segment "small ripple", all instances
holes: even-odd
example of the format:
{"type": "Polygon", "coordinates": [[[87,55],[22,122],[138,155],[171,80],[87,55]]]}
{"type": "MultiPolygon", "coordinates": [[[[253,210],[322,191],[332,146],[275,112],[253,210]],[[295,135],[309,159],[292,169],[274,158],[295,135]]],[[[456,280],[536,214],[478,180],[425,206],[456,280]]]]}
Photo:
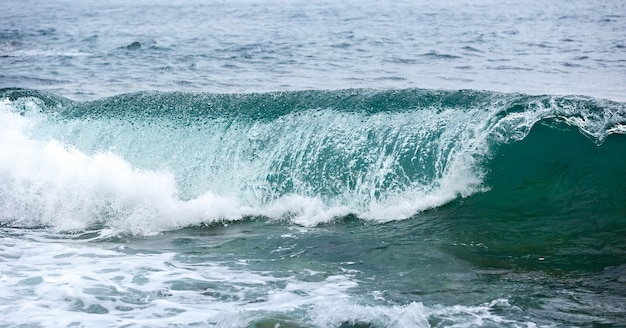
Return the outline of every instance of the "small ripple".
{"type": "Polygon", "coordinates": [[[462,58],[462,57],[450,54],[445,54],[439,53],[435,51],[433,51],[419,55],[422,57],[426,57],[434,59],[443,59],[447,60],[452,59],[458,59],[462,58]]]}

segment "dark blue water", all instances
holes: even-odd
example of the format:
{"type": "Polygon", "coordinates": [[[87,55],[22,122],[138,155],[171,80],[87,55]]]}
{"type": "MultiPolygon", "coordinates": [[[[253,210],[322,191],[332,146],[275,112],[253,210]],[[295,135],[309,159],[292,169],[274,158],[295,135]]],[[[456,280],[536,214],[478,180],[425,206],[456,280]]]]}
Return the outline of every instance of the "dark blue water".
{"type": "Polygon", "coordinates": [[[65,327],[530,327],[620,327],[626,320],[626,107],[625,4],[616,1],[484,2],[302,2],[298,1],[160,2],[7,1],[0,3],[0,283],[0,326],[65,327]]]}

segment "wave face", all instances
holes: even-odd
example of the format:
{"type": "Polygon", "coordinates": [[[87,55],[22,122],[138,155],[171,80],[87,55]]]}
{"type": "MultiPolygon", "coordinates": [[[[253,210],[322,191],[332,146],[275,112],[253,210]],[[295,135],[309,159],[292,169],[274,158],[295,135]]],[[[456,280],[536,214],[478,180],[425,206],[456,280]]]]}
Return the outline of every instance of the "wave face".
{"type": "MultiPolygon", "coordinates": [[[[0,92],[0,220],[4,226],[48,226],[63,230],[78,230],[101,226],[142,234],[219,221],[238,220],[247,216],[289,220],[300,225],[314,225],[350,215],[376,222],[405,219],[423,211],[439,207],[458,198],[476,202],[478,207],[496,211],[495,204],[528,204],[523,198],[547,191],[561,195],[558,206],[571,209],[570,197],[611,195],[611,204],[624,204],[623,181],[625,158],[626,104],[578,96],[535,96],[467,90],[451,91],[414,89],[381,91],[373,90],[304,91],[251,94],[216,94],[139,92],[82,103],[33,90],[3,88],[0,92]]],[[[624,211],[623,205],[614,205],[613,211],[624,211]]]]}

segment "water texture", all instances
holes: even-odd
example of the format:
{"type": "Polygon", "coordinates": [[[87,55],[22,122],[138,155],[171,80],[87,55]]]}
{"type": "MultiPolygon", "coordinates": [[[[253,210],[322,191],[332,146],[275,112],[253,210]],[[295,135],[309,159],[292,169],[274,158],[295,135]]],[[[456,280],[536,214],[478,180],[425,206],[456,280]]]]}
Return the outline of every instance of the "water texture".
{"type": "Polygon", "coordinates": [[[328,2],[274,1],[88,2],[1,1],[0,7],[0,327],[620,327],[626,320],[626,93],[624,3],[617,1],[468,1],[328,2]]]}
{"type": "Polygon", "coordinates": [[[176,1],[135,1],[79,2],[70,0],[42,1],[4,1],[0,13],[0,87],[23,87],[46,90],[77,99],[94,99],[123,93],[150,90],[248,93],[291,90],[367,88],[486,89],[491,91],[562,95],[577,94],[624,101],[626,37],[625,9],[622,1],[551,1],[547,3],[532,1],[457,1],[450,3],[431,1],[408,1],[380,2],[357,0],[338,3],[326,1],[176,1]]]}

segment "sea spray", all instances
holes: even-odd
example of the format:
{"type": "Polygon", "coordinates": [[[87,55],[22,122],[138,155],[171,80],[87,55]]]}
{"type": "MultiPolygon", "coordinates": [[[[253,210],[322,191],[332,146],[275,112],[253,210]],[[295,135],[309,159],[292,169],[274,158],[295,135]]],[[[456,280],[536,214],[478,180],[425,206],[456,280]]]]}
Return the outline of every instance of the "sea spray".
{"type": "Polygon", "coordinates": [[[490,161],[502,145],[522,140],[538,122],[549,125],[561,122],[574,127],[600,145],[609,134],[621,133],[626,122],[624,104],[579,97],[532,96],[467,90],[455,91],[409,89],[385,91],[365,90],[312,91],[245,94],[134,93],[88,102],[76,102],[32,90],[4,89],[2,93],[3,137],[3,224],[19,226],[52,226],[62,230],[76,230],[102,225],[133,233],[146,234],[193,225],[258,216],[289,220],[302,225],[311,226],[350,214],[376,222],[404,219],[422,211],[440,206],[458,197],[465,197],[491,188],[485,181],[490,161]]]}

